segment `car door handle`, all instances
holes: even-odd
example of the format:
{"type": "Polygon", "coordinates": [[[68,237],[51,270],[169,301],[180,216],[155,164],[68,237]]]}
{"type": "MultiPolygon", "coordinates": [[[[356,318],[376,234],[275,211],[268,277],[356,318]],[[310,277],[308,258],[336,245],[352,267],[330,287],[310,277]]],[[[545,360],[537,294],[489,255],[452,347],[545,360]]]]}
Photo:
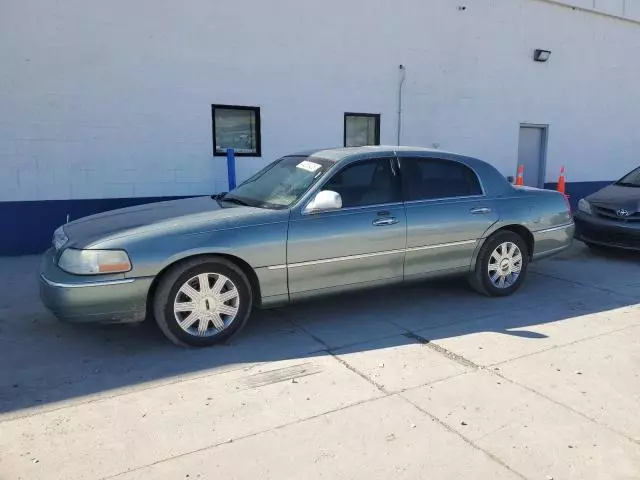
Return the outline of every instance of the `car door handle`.
{"type": "Polygon", "coordinates": [[[399,221],[394,217],[387,217],[385,218],[380,218],[373,221],[372,224],[375,226],[383,226],[396,224],[399,221]]]}
{"type": "Polygon", "coordinates": [[[486,214],[491,213],[491,209],[486,207],[481,207],[483,208],[474,208],[469,211],[473,214],[486,214]]]}

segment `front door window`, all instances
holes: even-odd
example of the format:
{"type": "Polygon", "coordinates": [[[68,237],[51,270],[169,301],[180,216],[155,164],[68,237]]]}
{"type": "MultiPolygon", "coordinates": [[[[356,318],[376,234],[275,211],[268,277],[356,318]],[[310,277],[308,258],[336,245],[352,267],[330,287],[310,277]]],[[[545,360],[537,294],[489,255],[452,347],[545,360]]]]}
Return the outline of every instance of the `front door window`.
{"type": "Polygon", "coordinates": [[[343,208],[360,207],[382,204],[400,202],[401,196],[398,178],[392,168],[390,159],[385,158],[361,161],[347,166],[336,174],[323,186],[323,190],[330,190],[339,193],[342,198],[343,208]]]}

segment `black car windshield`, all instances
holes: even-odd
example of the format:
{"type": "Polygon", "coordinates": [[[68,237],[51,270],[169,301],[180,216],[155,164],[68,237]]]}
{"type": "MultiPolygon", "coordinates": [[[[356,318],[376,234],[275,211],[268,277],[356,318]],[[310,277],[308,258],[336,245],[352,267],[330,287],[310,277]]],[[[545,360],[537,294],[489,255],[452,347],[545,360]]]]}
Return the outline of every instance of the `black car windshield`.
{"type": "Polygon", "coordinates": [[[221,198],[222,201],[263,208],[282,209],[289,207],[305,194],[312,185],[333,165],[331,161],[314,157],[300,156],[287,156],[275,161],[251,177],[236,188],[221,198]]]}
{"type": "Polygon", "coordinates": [[[640,187],[640,167],[625,176],[616,183],[616,185],[626,186],[633,187],[640,187]]]}

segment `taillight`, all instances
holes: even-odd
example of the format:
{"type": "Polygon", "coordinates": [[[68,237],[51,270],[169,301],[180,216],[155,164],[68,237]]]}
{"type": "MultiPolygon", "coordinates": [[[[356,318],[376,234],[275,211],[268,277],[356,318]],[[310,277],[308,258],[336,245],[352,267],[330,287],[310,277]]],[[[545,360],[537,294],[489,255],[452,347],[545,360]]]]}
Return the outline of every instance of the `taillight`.
{"type": "Polygon", "coordinates": [[[568,211],[569,215],[572,215],[572,210],[571,205],[569,200],[569,196],[565,194],[563,194],[563,195],[567,209],[567,213],[568,211]]]}

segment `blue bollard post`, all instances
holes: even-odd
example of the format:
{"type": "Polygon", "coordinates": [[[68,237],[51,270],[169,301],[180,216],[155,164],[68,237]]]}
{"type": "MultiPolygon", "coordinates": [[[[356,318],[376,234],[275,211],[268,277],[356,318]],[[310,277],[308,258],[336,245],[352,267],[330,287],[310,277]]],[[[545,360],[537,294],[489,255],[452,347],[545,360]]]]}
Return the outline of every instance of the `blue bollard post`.
{"type": "Polygon", "coordinates": [[[228,183],[229,191],[235,189],[236,185],[235,159],[234,151],[233,148],[227,148],[227,159],[228,179],[228,183]]]}

